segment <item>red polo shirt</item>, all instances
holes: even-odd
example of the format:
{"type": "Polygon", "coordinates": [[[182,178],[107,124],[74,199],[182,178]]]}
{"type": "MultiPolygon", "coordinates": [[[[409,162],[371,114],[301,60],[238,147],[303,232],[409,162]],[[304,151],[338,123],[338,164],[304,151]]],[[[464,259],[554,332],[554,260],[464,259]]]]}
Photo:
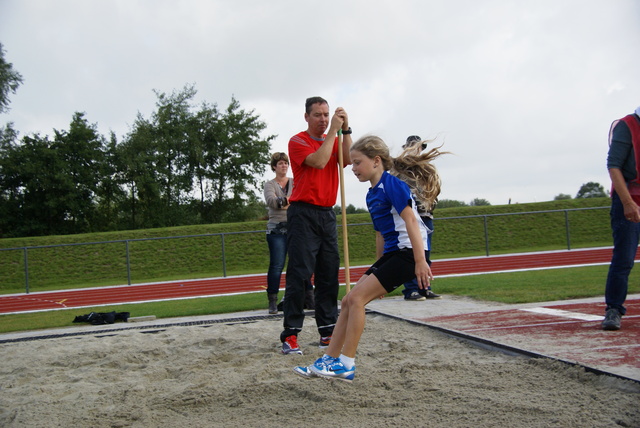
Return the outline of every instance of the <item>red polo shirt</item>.
{"type": "Polygon", "coordinates": [[[290,139],[288,147],[291,168],[293,173],[294,183],[292,194],[289,200],[293,202],[298,201],[325,207],[331,207],[335,205],[339,183],[338,151],[339,147],[337,136],[334,144],[331,157],[323,169],[314,168],[303,163],[308,156],[317,151],[323,143],[325,134],[322,139],[316,139],[304,131],[297,134],[290,139]]]}

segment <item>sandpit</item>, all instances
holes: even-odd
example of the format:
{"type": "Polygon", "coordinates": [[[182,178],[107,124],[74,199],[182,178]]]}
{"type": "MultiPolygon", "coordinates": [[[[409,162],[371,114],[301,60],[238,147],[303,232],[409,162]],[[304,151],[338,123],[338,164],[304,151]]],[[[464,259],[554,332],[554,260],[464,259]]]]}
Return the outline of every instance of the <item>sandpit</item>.
{"type": "Polygon", "coordinates": [[[582,369],[546,359],[516,357],[478,347],[424,327],[370,313],[358,353],[356,378],[352,384],[321,379],[304,379],[292,373],[292,366],[310,363],[323,353],[318,348],[313,319],[308,318],[299,340],[305,356],[280,355],[278,338],[282,320],[278,317],[245,321],[148,329],[131,329],[112,332],[0,344],[0,427],[49,427],[72,426],[128,427],[180,426],[185,427],[273,427],[277,426],[352,427],[640,427],[640,384],[586,372],[582,369]]]}

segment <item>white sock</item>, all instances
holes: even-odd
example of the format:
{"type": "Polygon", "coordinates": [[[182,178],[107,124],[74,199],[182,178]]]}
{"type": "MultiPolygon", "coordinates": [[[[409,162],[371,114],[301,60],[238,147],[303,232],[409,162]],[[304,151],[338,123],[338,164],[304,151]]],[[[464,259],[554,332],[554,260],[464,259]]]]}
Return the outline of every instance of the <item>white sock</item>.
{"type": "Polygon", "coordinates": [[[354,358],[348,357],[343,354],[342,353],[339,357],[339,358],[347,369],[352,369],[355,365],[355,356],[354,358]]]}

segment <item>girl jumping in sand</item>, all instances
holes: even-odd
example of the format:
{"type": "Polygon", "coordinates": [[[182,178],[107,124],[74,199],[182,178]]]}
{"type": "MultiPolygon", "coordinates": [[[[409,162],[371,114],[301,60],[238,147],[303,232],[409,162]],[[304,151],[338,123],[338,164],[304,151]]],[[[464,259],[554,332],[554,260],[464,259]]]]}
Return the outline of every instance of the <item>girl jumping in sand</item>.
{"type": "Polygon", "coordinates": [[[367,270],[354,287],[342,300],[340,314],[329,346],[325,354],[308,367],[295,367],[294,372],[304,377],[326,377],[351,382],[355,375],[355,359],[357,347],[365,326],[365,307],[370,301],[383,296],[415,277],[420,288],[427,288],[433,278],[430,266],[427,236],[430,232],[420,218],[408,182],[419,192],[414,192],[428,208],[432,205],[440,190],[440,182],[437,172],[430,162],[442,154],[437,148],[424,153],[409,148],[397,158],[391,157],[387,146],[381,138],[374,136],[364,136],[352,145],[350,152],[353,172],[361,182],[369,181],[371,185],[366,198],[367,205],[376,233],[376,247],[378,260],[367,270]]]}

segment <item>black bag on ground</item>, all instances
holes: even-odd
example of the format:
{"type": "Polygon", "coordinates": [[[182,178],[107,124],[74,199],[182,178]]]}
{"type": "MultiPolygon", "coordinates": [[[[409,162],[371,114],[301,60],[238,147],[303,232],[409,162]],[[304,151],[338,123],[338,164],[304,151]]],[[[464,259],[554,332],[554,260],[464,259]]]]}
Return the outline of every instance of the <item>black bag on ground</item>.
{"type": "Polygon", "coordinates": [[[130,316],[130,312],[122,312],[118,313],[114,312],[102,313],[91,312],[90,314],[75,317],[73,323],[86,322],[95,325],[112,324],[116,321],[120,321],[127,322],[130,316]]]}

